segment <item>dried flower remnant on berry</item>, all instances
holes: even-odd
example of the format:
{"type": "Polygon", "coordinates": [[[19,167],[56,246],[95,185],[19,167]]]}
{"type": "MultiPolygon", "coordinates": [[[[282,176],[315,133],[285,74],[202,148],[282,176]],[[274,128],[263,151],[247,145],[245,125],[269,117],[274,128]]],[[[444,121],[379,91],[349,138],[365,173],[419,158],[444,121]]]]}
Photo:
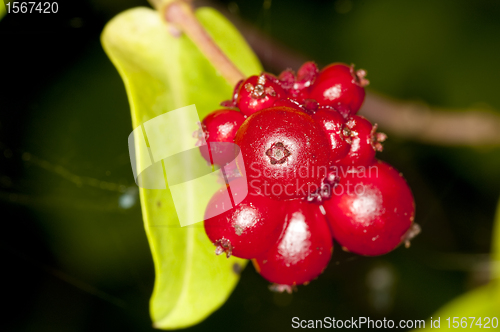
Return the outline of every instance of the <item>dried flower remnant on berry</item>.
{"type": "Polygon", "coordinates": [[[216,246],[215,253],[217,255],[221,255],[222,253],[226,253],[226,257],[229,258],[232,254],[232,246],[230,241],[226,239],[222,238],[224,239],[217,240],[214,244],[216,246]]]}
{"type": "Polygon", "coordinates": [[[287,150],[283,143],[279,142],[278,143],[274,143],[266,152],[266,154],[270,159],[271,164],[281,164],[285,162],[287,157],[289,157],[291,154],[289,150],[287,150]]]}

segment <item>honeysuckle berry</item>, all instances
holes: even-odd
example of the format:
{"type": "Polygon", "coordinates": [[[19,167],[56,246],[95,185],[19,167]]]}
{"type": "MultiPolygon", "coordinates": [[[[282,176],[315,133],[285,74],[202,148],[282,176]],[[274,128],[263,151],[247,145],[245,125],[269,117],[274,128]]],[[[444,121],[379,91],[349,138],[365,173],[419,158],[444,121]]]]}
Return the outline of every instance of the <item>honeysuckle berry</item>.
{"type": "Polygon", "coordinates": [[[339,183],[334,189],[331,199],[324,201],[323,205],[334,239],[346,249],[351,252],[363,255],[372,256],[385,254],[396,248],[400,243],[408,241],[410,237],[414,236],[415,230],[412,226],[414,220],[415,210],[414,199],[410,189],[400,173],[388,164],[381,161],[376,161],[370,167],[347,173],[341,178],[339,183]]]}
{"type": "Polygon", "coordinates": [[[248,116],[263,109],[273,106],[274,102],[279,99],[285,97],[285,92],[276,78],[269,74],[264,73],[259,76],[251,76],[242,83],[239,89],[237,97],[237,106],[244,115],[248,116]]]}
{"type": "Polygon", "coordinates": [[[350,142],[352,142],[351,135],[351,131],[347,127],[344,118],[334,109],[326,107],[322,107],[311,116],[322,128],[328,137],[330,149],[330,162],[336,162],[345,157],[351,148],[350,142]]]}
{"type": "Polygon", "coordinates": [[[207,115],[203,120],[201,124],[201,129],[208,146],[208,148],[201,148],[200,150],[202,155],[207,162],[222,165],[232,161],[235,157],[234,145],[218,144],[209,144],[215,142],[229,142],[233,143],[237,131],[245,119],[242,113],[235,110],[227,109],[219,109],[207,115]]]}
{"type": "Polygon", "coordinates": [[[344,130],[344,138],[350,145],[350,149],[347,154],[341,159],[337,161],[338,165],[343,166],[363,166],[373,164],[375,157],[377,151],[381,152],[383,149],[382,143],[386,140],[387,136],[384,133],[376,133],[377,125],[372,125],[366,118],[356,115],[347,120],[344,130]]]}
{"type": "MultiPolygon", "coordinates": [[[[255,192],[249,191],[247,196],[238,204],[234,208],[227,210],[228,201],[226,188],[221,188],[211,199],[206,209],[204,225],[206,234],[216,247],[215,254],[225,253],[227,257],[233,256],[249,259],[254,258],[268,251],[278,240],[284,229],[285,223],[283,204],[261,195],[257,196],[255,192]]],[[[232,193],[244,192],[241,187],[246,185],[246,179],[240,178],[230,182],[230,188],[232,193]]]]}
{"type": "Polygon", "coordinates": [[[309,98],[314,99],[321,105],[326,106],[330,106],[336,108],[346,117],[356,114],[363,102],[365,97],[365,91],[364,87],[368,85],[369,81],[365,78],[366,72],[361,69],[356,71],[353,65],[349,66],[342,63],[334,63],[322,69],[317,76],[314,84],[310,89],[309,98]]]}
{"type": "Polygon", "coordinates": [[[322,181],[327,174],[330,156],[328,152],[330,148],[327,136],[319,125],[308,115],[304,112],[286,107],[272,107],[256,113],[247,118],[238,131],[234,142],[240,147],[245,164],[246,173],[250,186],[265,195],[277,199],[283,199],[306,198],[309,192],[315,192],[320,186],[322,181]]]}
{"type": "Polygon", "coordinates": [[[254,267],[264,278],[273,283],[280,285],[276,290],[290,290],[290,286],[305,284],[317,277],[327,266],[333,251],[333,244],[327,222],[317,206],[303,201],[287,201],[286,210],[286,229],[280,240],[269,251],[253,260],[254,267]]]}

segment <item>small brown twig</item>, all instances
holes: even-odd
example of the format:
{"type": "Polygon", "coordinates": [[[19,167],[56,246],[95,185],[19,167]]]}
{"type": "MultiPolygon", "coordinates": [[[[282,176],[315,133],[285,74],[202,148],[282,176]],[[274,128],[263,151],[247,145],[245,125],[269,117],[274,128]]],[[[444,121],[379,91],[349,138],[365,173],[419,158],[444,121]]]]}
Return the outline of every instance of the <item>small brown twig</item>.
{"type": "MultiPolygon", "coordinates": [[[[492,111],[474,109],[462,110],[440,110],[421,103],[409,101],[401,101],[383,96],[373,91],[368,91],[365,102],[359,113],[380,126],[382,130],[401,137],[432,144],[451,146],[463,146],[500,145],[500,116],[492,111]]],[[[204,0],[204,5],[211,5],[221,12],[238,28],[266,68],[277,73],[287,68],[297,69],[306,61],[310,60],[269,37],[253,26],[244,22],[226,9],[212,1],[204,0]]]]}
{"type": "MultiPolygon", "coordinates": [[[[383,96],[372,91],[368,91],[365,102],[360,113],[379,125],[383,130],[401,137],[433,144],[453,146],[460,145],[465,146],[500,145],[500,116],[494,112],[474,109],[464,110],[439,110],[422,103],[407,101],[400,101],[383,96]]],[[[189,0],[148,0],[156,9],[165,13],[166,20],[174,25],[182,31],[198,46],[201,51],[228,82],[234,85],[245,76],[243,75],[219,48],[197,20],[194,14],[189,0]]],[[[212,1],[204,0],[199,0],[197,4],[210,5],[220,11],[238,28],[266,68],[275,72],[281,71],[287,68],[297,69],[307,59],[277,42],[251,25],[247,24],[233,15],[226,9],[212,1]]]]}
{"type": "Polygon", "coordinates": [[[448,146],[457,145],[461,146],[500,145],[500,117],[492,111],[474,109],[468,110],[437,110],[423,103],[400,101],[369,92],[360,113],[381,126],[384,130],[405,138],[417,140],[422,142],[448,146]]]}
{"type": "Polygon", "coordinates": [[[201,52],[209,61],[231,85],[236,85],[240,80],[244,79],[244,75],[224,53],[210,36],[198,20],[195,15],[189,0],[178,0],[174,1],[156,0],[149,0],[152,5],[158,10],[163,13],[165,20],[170,23],[181,32],[185,33],[198,48],[201,52]]]}

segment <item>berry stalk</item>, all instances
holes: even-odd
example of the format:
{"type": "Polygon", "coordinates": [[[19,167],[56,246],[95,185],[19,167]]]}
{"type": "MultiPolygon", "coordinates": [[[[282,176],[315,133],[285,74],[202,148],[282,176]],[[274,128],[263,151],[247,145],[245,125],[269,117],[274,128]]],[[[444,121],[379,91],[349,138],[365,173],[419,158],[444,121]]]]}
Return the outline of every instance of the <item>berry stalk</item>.
{"type": "Polygon", "coordinates": [[[164,10],[164,16],[167,22],[171,23],[189,37],[202,53],[231,85],[235,85],[241,80],[245,78],[243,74],[217,45],[197,19],[190,4],[182,0],[169,3],[164,10]]]}

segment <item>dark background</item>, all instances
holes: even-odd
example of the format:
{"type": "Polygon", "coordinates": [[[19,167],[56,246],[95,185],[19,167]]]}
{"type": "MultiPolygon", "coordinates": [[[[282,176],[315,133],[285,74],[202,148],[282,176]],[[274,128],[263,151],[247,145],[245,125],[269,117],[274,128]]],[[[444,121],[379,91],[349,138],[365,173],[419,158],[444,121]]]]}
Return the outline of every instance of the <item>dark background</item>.
{"type": "MultiPolygon", "coordinates": [[[[143,227],[136,189],[130,169],[126,140],[132,128],[126,95],[120,78],[100,45],[99,36],[106,22],[121,11],[136,6],[149,6],[146,1],[90,0],[59,2],[58,14],[8,14],[0,22],[1,87],[0,92],[0,205],[3,302],[1,329],[5,331],[145,331],[152,328],[147,308],[154,281],[153,265],[143,227]]],[[[292,317],[319,319],[328,316],[344,319],[361,316],[394,319],[426,319],[449,300],[488,281],[488,262],[494,213],[500,185],[500,149],[494,146],[466,147],[445,147],[405,140],[389,133],[384,153],[378,156],[403,172],[415,195],[418,221],[424,230],[408,250],[400,248],[385,256],[368,258],[342,253],[337,246],[331,264],[321,277],[292,295],[270,293],[265,282],[249,265],[244,271],[240,282],[226,304],[205,321],[189,330],[281,331],[290,327],[292,317]]],[[[339,61],[355,64],[368,70],[372,90],[397,98],[413,100],[458,111],[470,108],[500,110],[498,75],[500,71],[500,2],[494,0],[406,1],[389,0],[339,1],[300,0],[248,1],[214,1],[297,53],[321,64],[339,61]]]]}

